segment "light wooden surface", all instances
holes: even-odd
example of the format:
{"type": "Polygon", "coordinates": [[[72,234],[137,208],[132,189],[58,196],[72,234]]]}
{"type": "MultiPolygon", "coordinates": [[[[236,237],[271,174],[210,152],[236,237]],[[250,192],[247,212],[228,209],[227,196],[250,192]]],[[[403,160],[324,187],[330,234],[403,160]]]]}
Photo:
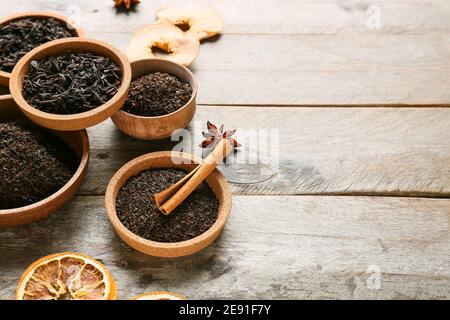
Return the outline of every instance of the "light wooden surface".
{"type": "MultiPolygon", "coordinates": [[[[202,44],[200,55],[191,68],[199,81],[198,109],[190,130],[209,119],[230,128],[279,128],[280,142],[280,166],[273,170],[265,162],[221,167],[222,172],[232,183],[233,209],[224,233],[213,245],[193,256],[175,259],[150,258],[131,249],[116,236],[107,218],[103,195],[109,179],[124,163],[147,152],[171,149],[171,141],[145,142],[125,136],[116,129],[110,120],[88,130],[92,147],[90,172],[77,197],[60,211],[45,220],[21,227],[0,230],[0,299],[12,298],[17,279],[29,263],[46,254],[67,250],[83,252],[103,261],[117,279],[120,298],[126,299],[148,291],[170,290],[192,298],[219,298],[450,299],[450,199],[450,109],[429,106],[446,106],[450,101],[450,37],[450,2],[445,0],[377,0],[366,2],[347,0],[287,0],[282,2],[273,0],[191,2],[211,4],[224,15],[225,33],[216,40],[202,44]],[[371,30],[366,27],[369,5],[376,5],[381,11],[381,30],[371,30]],[[369,104],[387,107],[368,108],[369,104]]],[[[133,31],[154,20],[153,13],[159,5],[183,1],[142,1],[136,12],[115,14],[111,1],[78,0],[82,25],[88,36],[109,42],[123,51],[133,31]]],[[[0,15],[31,10],[53,10],[67,14],[67,3],[54,0],[17,0],[1,4],[0,15]]]]}
{"type": "MultiPolygon", "coordinates": [[[[194,131],[196,124],[204,126],[207,120],[217,123],[225,123],[227,128],[238,128],[243,131],[249,128],[280,128],[280,168],[270,168],[270,160],[260,156],[259,163],[227,166],[221,168],[228,180],[234,183],[232,187],[234,194],[268,195],[317,194],[374,194],[448,197],[450,193],[450,109],[440,108],[343,108],[251,107],[199,106],[190,130],[194,131]]],[[[121,134],[109,120],[92,129],[88,129],[92,147],[92,170],[88,173],[89,178],[84,184],[80,192],[89,195],[104,193],[107,183],[117,169],[126,162],[145,153],[171,148],[172,144],[169,139],[158,143],[134,139],[121,134]]]]}
{"type": "MultiPolygon", "coordinates": [[[[368,3],[352,0],[301,1],[293,0],[286,1],[281,5],[273,0],[257,1],[190,1],[189,3],[211,4],[224,14],[224,33],[218,40],[203,44],[198,58],[191,67],[199,81],[198,103],[203,104],[325,105],[370,104],[450,104],[450,78],[446,76],[450,71],[450,42],[448,35],[450,28],[450,3],[446,0],[424,1],[420,0],[372,1],[381,9],[381,30],[371,30],[366,27],[368,3]]],[[[80,9],[80,24],[88,36],[109,42],[124,51],[132,33],[141,27],[154,21],[153,14],[159,6],[183,1],[142,1],[135,13],[117,13],[107,0],[97,1],[81,0],[74,3],[80,9]]],[[[77,12],[60,0],[17,0],[2,3],[0,15],[21,11],[42,10],[55,10],[62,13],[77,12]]]]}
{"type": "Polygon", "coordinates": [[[375,197],[344,197],[234,196],[231,216],[220,239],[211,246],[195,255],[176,259],[151,258],[131,249],[116,236],[107,218],[102,197],[92,196],[79,196],[58,214],[52,215],[48,219],[26,226],[0,232],[2,267],[0,275],[0,293],[3,298],[12,297],[18,278],[28,264],[38,257],[54,252],[76,249],[103,261],[118,281],[119,298],[127,299],[144,292],[166,290],[181,293],[190,298],[439,298],[449,298],[450,292],[449,281],[450,277],[448,248],[450,244],[449,225],[450,208],[448,200],[375,197]],[[381,271],[381,289],[367,289],[366,282],[372,274],[367,272],[370,266],[378,266],[381,271]]]}

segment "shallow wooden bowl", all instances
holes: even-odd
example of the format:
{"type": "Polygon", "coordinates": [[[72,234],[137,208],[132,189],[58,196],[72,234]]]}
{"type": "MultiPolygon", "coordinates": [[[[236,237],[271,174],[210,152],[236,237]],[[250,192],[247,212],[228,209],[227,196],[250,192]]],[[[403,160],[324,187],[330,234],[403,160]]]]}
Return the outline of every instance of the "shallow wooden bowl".
{"type": "Polygon", "coordinates": [[[181,168],[189,171],[193,169],[200,160],[191,154],[167,151],[161,151],[144,155],[133,160],[124,165],[112,178],[107,188],[105,199],[107,213],[112,224],[117,233],[123,241],[133,248],[148,255],[162,257],[177,257],[192,254],[206,247],[217,238],[223,229],[227,220],[231,210],[232,198],[230,188],[228,183],[221,173],[216,169],[205,181],[211,188],[219,200],[219,207],[218,218],[211,228],[204,233],[192,239],[180,242],[170,243],[151,241],[138,236],[130,231],[122,224],[117,215],[116,208],[116,197],[121,188],[129,178],[151,168],[165,168],[163,167],[181,168]]]}
{"type": "MultiPolygon", "coordinates": [[[[68,132],[61,132],[49,130],[64,140],[67,144],[76,154],[80,161],[79,167],[73,176],[62,188],[52,195],[40,201],[30,205],[18,208],[0,210],[0,227],[14,226],[31,222],[45,217],[61,208],[65,203],[71,199],[80,186],[86,174],[89,160],[89,141],[88,136],[85,130],[68,132]]],[[[19,109],[10,95],[0,96],[0,122],[8,122],[18,120],[29,121],[19,109]]]]}
{"type": "Polygon", "coordinates": [[[131,68],[127,59],[120,51],[105,43],[97,40],[84,38],[66,38],[52,41],[42,45],[26,54],[18,63],[15,67],[11,75],[10,84],[10,91],[15,101],[27,117],[37,124],[47,128],[64,131],[71,131],[83,129],[97,124],[107,119],[120,109],[126,98],[131,79],[131,68]],[[38,60],[47,56],[54,56],[68,50],[71,51],[81,51],[94,53],[103,56],[108,57],[116,63],[120,67],[122,74],[121,84],[117,92],[109,101],[102,105],[89,111],[70,115],[61,115],[44,112],[37,109],[28,104],[22,94],[22,87],[24,78],[29,69],[30,63],[34,60],[38,60]]]}
{"type": "Polygon", "coordinates": [[[181,108],[169,114],[160,116],[151,117],[137,116],[121,110],[116,113],[112,116],[112,120],[119,129],[126,134],[136,138],[151,140],[161,139],[170,137],[174,130],[187,127],[195,114],[196,106],[197,84],[195,77],[189,69],[179,64],[167,60],[159,59],[143,59],[131,63],[132,75],[133,80],[143,75],[156,72],[163,72],[175,75],[181,80],[190,84],[192,91],[192,95],[189,101],[181,108]]]}
{"type": "MultiPolygon", "coordinates": [[[[71,27],[74,36],[81,37],[86,36],[83,30],[74,26],[68,19],[68,18],[62,15],[56,13],[50,12],[23,12],[18,14],[10,15],[1,19],[0,20],[0,26],[7,24],[15,20],[19,20],[19,19],[36,17],[39,18],[53,18],[58,21],[62,22],[71,27]]],[[[0,85],[8,86],[11,75],[11,73],[3,71],[0,71],[0,85]]]]}

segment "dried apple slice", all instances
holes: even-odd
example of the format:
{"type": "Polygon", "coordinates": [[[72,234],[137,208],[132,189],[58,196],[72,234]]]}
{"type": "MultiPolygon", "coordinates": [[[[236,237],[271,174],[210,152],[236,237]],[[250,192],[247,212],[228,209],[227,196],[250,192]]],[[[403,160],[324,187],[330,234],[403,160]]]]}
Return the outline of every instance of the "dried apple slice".
{"type": "Polygon", "coordinates": [[[188,67],[194,61],[198,54],[200,45],[199,41],[194,34],[185,33],[178,28],[168,24],[157,23],[143,28],[136,32],[131,39],[126,52],[128,59],[132,61],[148,58],[158,58],[170,60],[179,63],[188,67]]]}
{"type": "Polygon", "coordinates": [[[173,293],[167,292],[151,292],[134,297],[132,300],[186,300],[186,298],[182,296],[173,293]]]}
{"type": "Polygon", "coordinates": [[[187,33],[195,33],[200,40],[208,38],[220,33],[223,28],[223,20],[220,14],[214,9],[207,7],[192,6],[186,7],[178,7],[175,6],[171,7],[166,7],[159,9],[156,13],[156,17],[159,19],[158,22],[168,23],[176,26],[187,33]]]}
{"type": "Polygon", "coordinates": [[[117,290],[116,285],[110,273],[104,265],[90,257],[79,254],[67,252],[46,256],[38,260],[29,266],[20,279],[16,292],[16,300],[115,300],[117,297],[117,290]]]}

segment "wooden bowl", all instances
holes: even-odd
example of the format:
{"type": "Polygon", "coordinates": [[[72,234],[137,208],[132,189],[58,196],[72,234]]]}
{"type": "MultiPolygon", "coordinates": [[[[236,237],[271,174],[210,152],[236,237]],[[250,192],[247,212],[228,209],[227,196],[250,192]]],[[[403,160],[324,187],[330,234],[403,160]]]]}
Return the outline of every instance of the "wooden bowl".
{"type": "Polygon", "coordinates": [[[148,255],[162,257],[177,257],[192,254],[206,247],[217,238],[223,229],[227,220],[231,210],[232,198],[230,188],[228,183],[221,173],[216,169],[206,180],[206,182],[216,195],[219,201],[219,207],[218,218],[211,228],[202,234],[189,240],[172,243],[165,243],[148,240],[138,236],[129,230],[122,224],[117,215],[116,208],[116,198],[119,191],[129,178],[151,168],[181,168],[189,171],[196,167],[200,160],[191,154],[167,151],[145,154],[129,162],[116,172],[109,184],[106,191],[105,202],[108,216],[114,228],[121,239],[133,248],[148,255]],[[176,159],[176,164],[172,161],[176,159]]]}
{"type": "Polygon", "coordinates": [[[27,117],[37,124],[47,128],[64,131],[73,131],[83,129],[97,124],[107,119],[120,109],[126,98],[131,79],[131,68],[127,59],[120,51],[105,43],[97,40],[84,38],[68,38],[51,41],[32,50],[21,59],[15,67],[12,73],[10,81],[10,91],[15,101],[27,117]],[[31,61],[38,60],[47,56],[52,56],[60,54],[66,50],[73,51],[82,51],[89,52],[110,58],[120,67],[122,74],[121,84],[116,94],[106,103],[98,107],[88,111],[80,113],[68,115],[62,115],[49,113],[41,111],[29,105],[22,95],[22,88],[24,77],[28,71],[31,61]]]}
{"type": "MultiPolygon", "coordinates": [[[[56,13],[50,12],[25,12],[17,14],[11,15],[4,18],[0,19],[0,26],[7,24],[15,20],[19,20],[19,19],[36,17],[39,18],[54,18],[54,19],[64,23],[72,28],[72,32],[74,33],[74,36],[81,37],[86,36],[83,30],[74,26],[68,19],[68,18],[62,15],[56,13]]],[[[11,73],[3,71],[0,71],[0,85],[8,86],[11,75],[11,73]]]]}
{"type": "Polygon", "coordinates": [[[153,117],[137,116],[121,110],[116,113],[112,116],[112,120],[119,129],[126,134],[136,138],[151,140],[161,139],[170,137],[174,130],[187,127],[195,114],[196,106],[197,82],[191,71],[182,65],[167,60],[159,59],[144,59],[131,62],[132,76],[133,80],[143,75],[156,72],[163,72],[175,75],[181,80],[190,84],[192,91],[192,95],[189,101],[181,108],[169,114],[153,117]]]}
{"type": "MultiPolygon", "coordinates": [[[[0,210],[0,227],[14,226],[31,222],[45,217],[61,208],[65,203],[71,199],[80,186],[86,174],[89,160],[89,141],[88,136],[85,130],[69,132],[62,132],[47,130],[58,136],[66,142],[68,146],[72,148],[80,160],[79,167],[73,176],[62,188],[52,195],[40,201],[30,205],[18,208],[0,210]]],[[[18,120],[29,121],[19,109],[10,95],[0,96],[0,122],[8,122],[18,120]]]]}

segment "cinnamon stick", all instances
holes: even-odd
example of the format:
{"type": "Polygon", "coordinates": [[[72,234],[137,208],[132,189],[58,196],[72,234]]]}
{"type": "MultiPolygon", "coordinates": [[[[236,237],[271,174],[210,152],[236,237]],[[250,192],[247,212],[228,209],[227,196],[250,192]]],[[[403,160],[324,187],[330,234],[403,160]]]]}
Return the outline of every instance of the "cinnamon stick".
{"type": "Polygon", "coordinates": [[[229,154],[231,153],[234,148],[228,139],[222,139],[205,159],[205,160],[181,180],[163,191],[154,195],[156,204],[162,213],[168,215],[184,201],[211,173],[216,168],[217,164],[229,154]]]}

